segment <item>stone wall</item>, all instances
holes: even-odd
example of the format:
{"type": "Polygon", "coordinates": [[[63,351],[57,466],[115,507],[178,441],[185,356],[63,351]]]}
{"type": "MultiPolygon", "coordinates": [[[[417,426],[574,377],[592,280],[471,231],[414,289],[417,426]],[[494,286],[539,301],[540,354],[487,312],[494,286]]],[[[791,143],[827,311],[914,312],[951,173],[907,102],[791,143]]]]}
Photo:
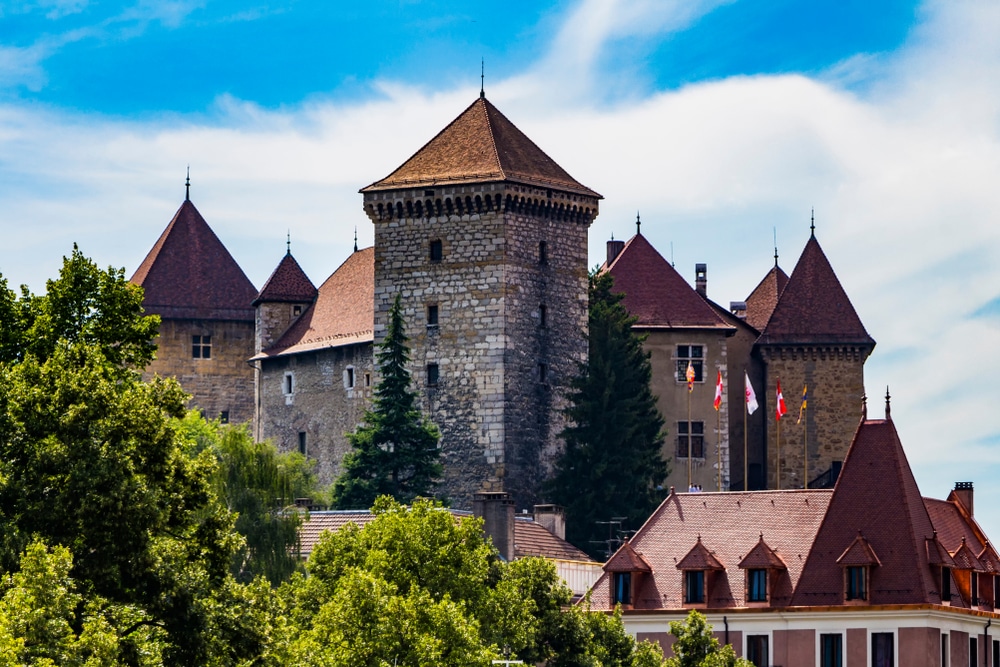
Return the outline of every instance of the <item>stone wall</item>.
{"type": "Polygon", "coordinates": [[[147,380],[155,374],[177,379],[186,392],[192,395],[190,407],[200,409],[206,417],[214,419],[227,414],[231,423],[251,422],[253,418],[254,371],[247,361],[254,355],[254,321],[184,320],[163,319],[156,342],[158,346],[156,359],[145,369],[143,376],[147,380]],[[192,358],[192,339],[194,335],[211,337],[211,358],[192,358]]]}
{"type": "Polygon", "coordinates": [[[278,340],[301,315],[309,306],[310,302],[261,302],[255,309],[255,328],[256,332],[255,345],[255,354],[275,344],[278,340]]]}
{"type": "Polygon", "coordinates": [[[264,359],[260,361],[258,439],[272,441],[281,452],[298,451],[300,447],[300,434],[305,434],[306,456],[318,461],[318,472],[321,484],[330,483],[341,473],[340,463],[350,448],[345,433],[355,430],[371,400],[375,384],[373,350],[369,342],[264,359]],[[354,388],[347,388],[347,368],[353,368],[354,388]],[[288,392],[287,376],[292,377],[292,392],[288,392]]]}
{"type": "Polygon", "coordinates": [[[769,347],[761,348],[761,355],[766,365],[766,402],[760,402],[766,409],[766,434],[769,453],[769,488],[803,488],[803,475],[810,480],[829,469],[834,461],[843,462],[861,418],[861,402],[864,391],[863,364],[870,350],[856,346],[830,347],[769,347]],[[778,431],[775,417],[776,385],[779,378],[788,413],[781,421],[780,450],[776,451],[778,431]],[[797,424],[803,386],[808,386],[808,405],[801,424],[797,424]],[[775,477],[775,466],[780,470],[780,487],[775,477]]]}
{"type": "Polygon", "coordinates": [[[444,188],[365,193],[365,209],[375,225],[375,341],[384,337],[388,311],[397,292],[401,295],[412,354],[412,371],[426,414],[442,429],[441,458],[445,468],[443,490],[457,507],[471,507],[472,495],[479,491],[509,491],[518,507],[529,507],[540,499],[539,488],[561,450],[563,391],[586,354],[586,231],[596,210],[596,200],[590,200],[585,213],[576,196],[506,183],[493,183],[444,188]],[[439,375],[436,385],[429,382],[428,367],[436,363],[439,375]],[[438,324],[428,325],[428,315],[431,306],[437,306],[438,324]],[[430,258],[434,241],[442,244],[440,261],[430,258]]]}

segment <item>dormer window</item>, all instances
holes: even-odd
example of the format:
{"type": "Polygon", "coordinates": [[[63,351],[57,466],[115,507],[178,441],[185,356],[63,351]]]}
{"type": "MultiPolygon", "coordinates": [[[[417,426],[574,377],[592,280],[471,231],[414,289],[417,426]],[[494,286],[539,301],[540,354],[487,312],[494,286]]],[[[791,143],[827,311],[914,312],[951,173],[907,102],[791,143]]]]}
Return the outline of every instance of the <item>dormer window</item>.
{"type": "Polygon", "coordinates": [[[747,602],[766,602],[768,598],[767,591],[767,569],[751,569],[747,571],[747,602]]]}
{"type": "Polygon", "coordinates": [[[852,566],[846,568],[846,593],[845,597],[847,601],[858,600],[867,600],[867,567],[861,566],[852,566]]]}
{"type": "Polygon", "coordinates": [[[705,602],[705,570],[694,570],[684,572],[684,600],[685,604],[700,604],[705,602]]]}
{"type": "Polygon", "coordinates": [[[767,545],[761,532],[758,542],[740,562],[739,567],[745,571],[746,583],[746,601],[749,606],[762,606],[769,602],[771,596],[770,591],[775,579],[788,569],[778,553],[767,545]]]}
{"type": "Polygon", "coordinates": [[[632,572],[618,572],[613,574],[613,604],[632,605],[632,572]]]}
{"type": "Polygon", "coordinates": [[[608,576],[610,591],[610,599],[612,606],[619,605],[630,608],[634,606],[636,593],[640,590],[643,576],[653,571],[642,555],[636,552],[627,540],[622,546],[603,567],[608,576]]]}
{"type": "Polygon", "coordinates": [[[838,563],[844,570],[844,601],[851,604],[859,604],[869,601],[871,571],[873,567],[880,566],[880,562],[868,540],[859,531],[857,537],[838,559],[838,563]]]}
{"type": "Polygon", "coordinates": [[[940,587],[942,603],[946,604],[950,603],[952,593],[951,592],[951,569],[946,567],[941,567],[941,585],[940,587]]]}
{"type": "Polygon", "coordinates": [[[683,579],[683,597],[685,605],[704,605],[708,603],[713,572],[725,571],[725,567],[718,559],[702,542],[700,535],[696,543],[684,558],[676,564],[677,569],[682,571],[683,579]]]}

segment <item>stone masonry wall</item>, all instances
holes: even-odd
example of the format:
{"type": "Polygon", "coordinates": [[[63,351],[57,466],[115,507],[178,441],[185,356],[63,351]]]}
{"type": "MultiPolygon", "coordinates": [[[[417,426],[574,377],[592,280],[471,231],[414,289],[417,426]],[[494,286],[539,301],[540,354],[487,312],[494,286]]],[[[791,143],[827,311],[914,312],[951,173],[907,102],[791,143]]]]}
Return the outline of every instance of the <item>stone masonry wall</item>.
{"type": "Polygon", "coordinates": [[[810,480],[829,469],[834,461],[843,461],[861,418],[861,403],[864,392],[863,364],[870,350],[858,347],[832,347],[766,347],[760,351],[766,364],[767,408],[768,480],[769,488],[779,488],[775,475],[776,464],[780,472],[780,488],[802,488],[804,474],[810,480]],[[780,450],[776,451],[777,443],[777,425],[775,417],[776,383],[780,379],[788,413],[781,419],[780,450]],[[803,386],[808,386],[808,404],[802,424],[797,424],[803,386]]]}
{"type": "Polygon", "coordinates": [[[255,308],[255,322],[256,330],[255,353],[258,353],[274,344],[289,327],[297,320],[310,304],[306,302],[297,303],[279,302],[262,302],[255,308]]]}
{"type": "Polygon", "coordinates": [[[156,342],[158,346],[156,359],[145,369],[143,376],[147,380],[155,374],[176,378],[187,393],[192,395],[190,407],[200,409],[207,418],[216,419],[227,411],[230,423],[250,422],[253,418],[254,371],[247,361],[254,355],[254,321],[179,320],[163,319],[156,342]],[[211,357],[194,359],[192,355],[192,335],[211,336],[211,357]]]}
{"type": "Polygon", "coordinates": [[[360,423],[373,395],[374,383],[373,347],[369,342],[266,359],[262,360],[259,381],[259,439],[271,440],[281,452],[299,451],[299,433],[305,433],[306,455],[318,461],[318,474],[322,484],[330,483],[340,474],[342,457],[351,449],[345,435],[360,423]],[[346,371],[349,367],[354,369],[354,388],[348,388],[346,371]],[[287,392],[287,375],[292,376],[292,393],[287,392]]]}

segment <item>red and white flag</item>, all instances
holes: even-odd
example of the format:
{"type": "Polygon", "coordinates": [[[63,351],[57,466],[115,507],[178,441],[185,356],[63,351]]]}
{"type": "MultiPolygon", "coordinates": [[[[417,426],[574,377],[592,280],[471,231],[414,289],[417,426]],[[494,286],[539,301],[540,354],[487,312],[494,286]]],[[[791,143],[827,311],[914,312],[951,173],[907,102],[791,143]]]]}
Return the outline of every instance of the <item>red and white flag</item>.
{"type": "Polygon", "coordinates": [[[713,400],[713,405],[716,411],[718,411],[721,405],[723,392],[723,382],[721,374],[721,369],[717,373],[717,381],[714,402],[713,400]]]}
{"type": "Polygon", "coordinates": [[[781,389],[780,380],[777,381],[776,396],[776,419],[779,420],[788,412],[786,406],[781,389]]]}
{"type": "Polygon", "coordinates": [[[753,387],[746,372],[745,373],[745,397],[748,414],[752,415],[758,408],[758,404],[753,387]]]}

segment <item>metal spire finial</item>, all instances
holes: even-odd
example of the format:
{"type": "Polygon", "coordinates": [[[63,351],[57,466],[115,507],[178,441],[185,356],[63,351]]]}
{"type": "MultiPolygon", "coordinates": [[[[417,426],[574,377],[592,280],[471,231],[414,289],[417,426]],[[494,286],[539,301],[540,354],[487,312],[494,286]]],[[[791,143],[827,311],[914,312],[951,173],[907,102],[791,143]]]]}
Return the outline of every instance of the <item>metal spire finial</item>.
{"type": "Polygon", "coordinates": [[[358,252],[357,231],[357,227],[355,227],[354,234],[354,252],[358,252]]]}
{"type": "Polygon", "coordinates": [[[190,201],[190,165],[188,165],[187,170],[187,175],[185,185],[186,192],[185,195],[185,201],[190,201]]]}
{"type": "Polygon", "coordinates": [[[811,233],[811,238],[815,238],[815,223],[814,206],[811,210],[811,223],[810,227],[811,233]]]}
{"type": "Polygon", "coordinates": [[[887,384],[885,399],[885,419],[890,421],[890,400],[891,398],[888,385],[887,384]]]}
{"type": "Polygon", "coordinates": [[[485,98],[484,85],[484,59],[481,59],[481,85],[480,98],[485,98]]]}
{"type": "Polygon", "coordinates": [[[286,254],[290,256],[290,229],[288,229],[286,235],[286,254]]]}
{"type": "Polygon", "coordinates": [[[774,243],[774,253],[775,267],[778,268],[778,257],[779,257],[778,253],[776,237],[776,227],[777,226],[773,227],[774,243]]]}
{"type": "Polygon", "coordinates": [[[638,236],[641,232],[641,222],[639,213],[637,210],[636,223],[636,233],[638,236]]]}
{"type": "Polygon", "coordinates": [[[866,394],[862,394],[862,421],[867,420],[867,398],[866,394]]]}

